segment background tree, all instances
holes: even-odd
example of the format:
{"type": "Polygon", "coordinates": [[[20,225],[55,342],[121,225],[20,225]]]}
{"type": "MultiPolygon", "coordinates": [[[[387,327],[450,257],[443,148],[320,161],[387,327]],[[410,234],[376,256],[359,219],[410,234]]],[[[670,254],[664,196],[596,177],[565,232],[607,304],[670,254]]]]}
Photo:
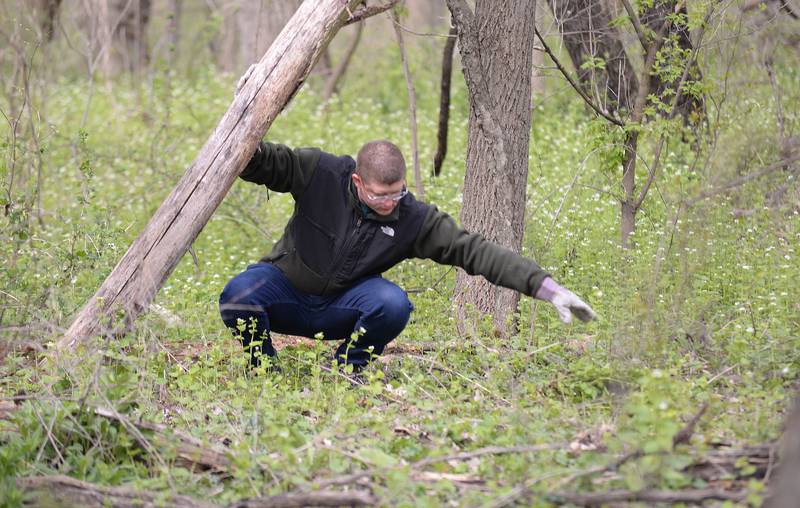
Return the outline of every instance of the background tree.
{"type": "MultiPolygon", "coordinates": [[[[642,185],[636,186],[637,161],[641,158],[639,142],[643,126],[657,115],[669,119],[679,114],[685,122],[700,123],[703,113],[702,88],[698,85],[702,80],[695,49],[689,35],[690,22],[684,3],[673,0],[656,1],[638,13],[628,0],[621,0],[635,38],[625,42],[624,35],[617,29],[603,2],[586,2],[582,0],[551,0],[549,4],[576,72],[578,92],[591,107],[621,129],[621,151],[622,185],[620,225],[620,238],[623,246],[628,246],[630,236],[635,230],[636,217],[642,206],[658,170],[662,148],[666,139],[666,130],[662,132],[651,157],[646,182],[642,185]],[[639,49],[633,55],[628,55],[626,47],[639,49]],[[634,71],[636,60],[640,71],[634,71]]],[[[566,75],[564,68],[550,50],[551,56],[566,75]]],[[[697,34],[702,34],[702,25],[697,34]]]]}
{"type": "MultiPolygon", "coordinates": [[[[469,128],[461,221],[464,228],[482,233],[487,239],[517,252],[521,250],[525,212],[531,118],[531,67],[534,37],[535,3],[527,0],[514,0],[499,4],[488,0],[477,0],[474,14],[464,0],[448,0],[448,5],[459,33],[459,46],[464,74],[468,89],[470,107],[469,128]]],[[[459,270],[456,280],[455,297],[460,323],[469,323],[469,308],[493,315],[495,329],[506,336],[513,327],[513,317],[520,295],[515,291],[494,286],[481,277],[470,276],[459,270]]]]}

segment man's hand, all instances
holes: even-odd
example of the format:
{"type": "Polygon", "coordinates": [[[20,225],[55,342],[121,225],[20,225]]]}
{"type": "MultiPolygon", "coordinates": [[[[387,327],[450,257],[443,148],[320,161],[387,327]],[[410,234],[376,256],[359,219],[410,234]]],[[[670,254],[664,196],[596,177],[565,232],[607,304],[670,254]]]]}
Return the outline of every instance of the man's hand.
{"type": "Polygon", "coordinates": [[[552,278],[548,277],[543,282],[536,294],[535,298],[548,302],[554,305],[562,322],[567,323],[571,323],[573,315],[580,320],[585,322],[597,319],[596,315],[590,307],[571,291],[560,286],[552,278]]]}

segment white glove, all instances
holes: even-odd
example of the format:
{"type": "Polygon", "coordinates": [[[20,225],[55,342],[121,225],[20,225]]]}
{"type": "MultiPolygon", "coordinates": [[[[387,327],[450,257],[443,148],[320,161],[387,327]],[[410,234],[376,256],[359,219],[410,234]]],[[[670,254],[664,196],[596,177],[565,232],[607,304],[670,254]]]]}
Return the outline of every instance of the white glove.
{"type": "Polygon", "coordinates": [[[597,319],[597,317],[593,310],[583,301],[571,291],[558,285],[552,278],[548,277],[543,282],[536,294],[535,298],[548,302],[554,305],[562,322],[567,323],[571,323],[573,315],[582,321],[586,322],[597,319]]]}

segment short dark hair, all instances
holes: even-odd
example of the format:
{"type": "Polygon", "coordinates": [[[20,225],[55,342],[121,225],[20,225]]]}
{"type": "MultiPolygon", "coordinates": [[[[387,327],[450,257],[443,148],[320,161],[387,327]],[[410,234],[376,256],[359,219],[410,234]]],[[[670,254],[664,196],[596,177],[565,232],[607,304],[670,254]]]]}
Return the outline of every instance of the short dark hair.
{"type": "Polygon", "coordinates": [[[382,184],[392,184],[405,178],[406,166],[401,150],[393,143],[386,140],[375,140],[366,143],[359,151],[357,156],[355,173],[359,175],[364,181],[376,181],[382,184]]]}

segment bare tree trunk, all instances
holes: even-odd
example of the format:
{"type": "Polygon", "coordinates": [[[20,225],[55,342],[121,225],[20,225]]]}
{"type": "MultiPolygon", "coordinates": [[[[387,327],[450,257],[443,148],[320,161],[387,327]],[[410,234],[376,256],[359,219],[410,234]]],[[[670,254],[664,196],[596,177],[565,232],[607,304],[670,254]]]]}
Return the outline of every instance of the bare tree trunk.
{"type": "Polygon", "coordinates": [[[355,28],[356,32],[353,37],[347,49],[339,62],[326,82],[322,97],[323,102],[327,102],[337,90],[338,84],[341,79],[344,75],[355,52],[359,44],[363,31],[364,25],[364,21],[360,21],[355,28]]]}
{"type": "MultiPolygon", "coordinates": [[[[635,176],[639,131],[636,127],[628,130],[625,137],[622,169],[623,199],[621,206],[621,244],[623,248],[628,248],[630,235],[635,231],[635,218],[638,210],[635,181],[635,176]]],[[[630,124],[636,126],[644,120],[647,101],[653,82],[651,70],[655,62],[656,56],[663,42],[665,33],[669,30],[670,20],[664,19],[658,28],[654,39],[648,42],[642,42],[647,45],[643,68],[640,74],[636,99],[630,118],[630,124]]],[[[640,23],[639,18],[634,16],[632,21],[637,27],[640,23]]]]}
{"type": "MultiPolygon", "coordinates": [[[[447,2],[459,31],[459,46],[470,99],[470,113],[464,196],[461,220],[466,229],[482,233],[487,239],[517,252],[521,249],[524,220],[531,118],[531,67],[534,37],[535,2],[527,0],[512,0],[500,3],[489,0],[477,0],[474,16],[464,0],[448,0],[447,2]]],[[[507,336],[515,325],[514,315],[520,295],[515,291],[494,286],[481,277],[471,277],[459,270],[456,281],[455,296],[460,323],[471,323],[468,309],[474,306],[479,312],[492,314],[496,332],[507,336]]]]}
{"type": "Polygon", "coordinates": [[[58,349],[72,348],[99,334],[116,335],[128,331],[137,316],[147,307],[158,290],[214,212],[276,117],[304,82],[321,52],[347,17],[347,11],[355,7],[359,0],[306,0],[255,68],[197,157],[145,228],[95,294],[77,315],[72,325],[58,343],[58,349]]]}
{"type": "Polygon", "coordinates": [[[439,176],[443,162],[447,152],[447,146],[449,126],[449,111],[453,56],[457,35],[457,30],[455,26],[451,26],[443,51],[440,90],[440,103],[438,129],[437,136],[438,144],[436,153],[434,157],[434,176],[439,176]]]}

